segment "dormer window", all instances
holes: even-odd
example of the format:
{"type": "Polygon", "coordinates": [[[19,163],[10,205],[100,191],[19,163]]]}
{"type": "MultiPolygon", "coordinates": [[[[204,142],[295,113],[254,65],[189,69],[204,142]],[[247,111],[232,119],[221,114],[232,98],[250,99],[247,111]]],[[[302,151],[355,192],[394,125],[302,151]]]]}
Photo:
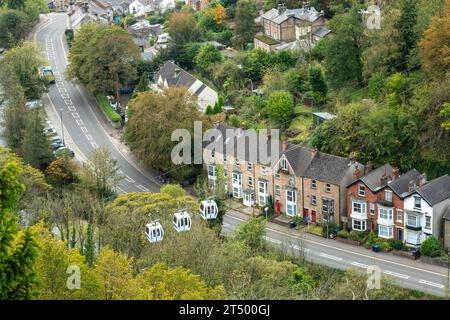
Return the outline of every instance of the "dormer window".
{"type": "Polygon", "coordinates": [[[365,195],[365,186],[363,185],[359,185],[358,190],[358,195],[364,197],[365,195]]]}

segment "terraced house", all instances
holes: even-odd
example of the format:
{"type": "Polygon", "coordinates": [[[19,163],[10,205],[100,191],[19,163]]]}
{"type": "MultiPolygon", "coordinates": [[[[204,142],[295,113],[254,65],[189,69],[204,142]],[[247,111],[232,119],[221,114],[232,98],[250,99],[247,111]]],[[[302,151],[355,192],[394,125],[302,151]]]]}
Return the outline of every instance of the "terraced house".
{"type": "Polygon", "coordinates": [[[289,216],[303,216],[306,222],[319,223],[326,221],[338,223],[345,222],[346,203],[345,198],[346,187],[352,178],[352,172],[356,166],[364,167],[360,163],[344,158],[320,152],[317,149],[288,144],[279,160],[274,167],[274,180],[275,190],[274,195],[276,210],[280,212],[284,212],[289,216]]]}
{"type": "MultiPolygon", "coordinates": [[[[292,217],[297,216],[303,216],[305,220],[314,223],[321,223],[325,221],[332,221],[338,223],[346,220],[346,199],[345,195],[346,187],[352,180],[352,173],[356,166],[363,167],[360,163],[343,158],[319,152],[317,149],[288,144],[281,145],[277,151],[268,153],[273,164],[261,163],[259,156],[256,161],[249,161],[248,150],[245,150],[245,156],[241,159],[225,152],[218,152],[212,148],[209,143],[205,147],[205,152],[214,158],[214,164],[206,165],[210,187],[215,187],[217,178],[217,164],[223,165],[226,177],[226,188],[232,197],[242,200],[244,205],[250,206],[257,205],[262,207],[268,205],[271,197],[276,211],[292,217]]],[[[221,138],[225,149],[227,144],[231,143],[231,137],[226,137],[226,129],[238,129],[220,124],[217,128],[223,133],[221,138]]],[[[245,132],[241,130],[241,136],[245,136],[245,132]]]]}

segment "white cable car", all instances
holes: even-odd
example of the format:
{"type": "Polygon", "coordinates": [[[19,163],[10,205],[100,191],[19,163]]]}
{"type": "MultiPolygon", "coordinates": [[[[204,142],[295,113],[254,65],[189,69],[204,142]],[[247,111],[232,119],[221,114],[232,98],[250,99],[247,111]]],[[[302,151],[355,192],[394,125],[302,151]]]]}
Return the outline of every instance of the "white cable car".
{"type": "Polygon", "coordinates": [[[173,225],[176,231],[179,232],[189,231],[191,228],[191,218],[189,214],[185,211],[179,211],[181,212],[176,212],[173,217],[173,225]]]}
{"type": "Polygon", "coordinates": [[[159,242],[163,240],[164,236],[164,231],[162,225],[157,221],[153,222],[151,222],[146,225],[145,231],[148,241],[151,243],[159,242]]]}
{"type": "Polygon", "coordinates": [[[217,205],[215,201],[210,199],[209,199],[202,201],[200,205],[200,212],[203,219],[208,220],[212,219],[216,219],[218,214],[218,209],[217,205]]]}

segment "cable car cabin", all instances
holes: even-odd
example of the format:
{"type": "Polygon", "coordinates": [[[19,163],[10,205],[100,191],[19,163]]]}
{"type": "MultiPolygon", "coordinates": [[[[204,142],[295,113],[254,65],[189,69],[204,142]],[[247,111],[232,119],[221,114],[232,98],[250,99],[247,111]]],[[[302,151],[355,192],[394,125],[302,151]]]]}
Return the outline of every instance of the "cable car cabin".
{"type": "Polygon", "coordinates": [[[149,242],[152,243],[159,242],[163,240],[164,236],[164,231],[160,223],[158,222],[147,223],[145,230],[146,235],[149,242]]]}
{"type": "Polygon", "coordinates": [[[176,231],[179,232],[189,231],[191,228],[191,220],[190,215],[186,212],[182,211],[184,212],[178,212],[174,214],[173,219],[173,224],[176,231]]]}
{"type": "Polygon", "coordinates": [[[218,208],[216,202],[213,200],[205,200],[201,202],[200,207],[200,212],[203,219],[207,220],[212,219],[216,219],[218,214],[218,208]]]}

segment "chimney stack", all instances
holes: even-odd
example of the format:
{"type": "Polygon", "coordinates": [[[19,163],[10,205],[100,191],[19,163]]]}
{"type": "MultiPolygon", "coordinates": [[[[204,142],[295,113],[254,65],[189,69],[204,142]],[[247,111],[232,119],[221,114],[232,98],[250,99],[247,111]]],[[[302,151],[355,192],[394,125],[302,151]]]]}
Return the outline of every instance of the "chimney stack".
{"type": "Polygon", "coordinates": [[[412,181],[409,181],[408,187],[408,191],[410,192],[414,190],[415,188],[416,190],[416,182],[414,180],[410,180],[412,181]]]}
{"type": "Polygon", "coordinates": [[[361,171],[360,170],[358,165],[355,165],[355,168],[352,174],[352,180],[357,180],[360,176],[361,171]]]}
{"type": "Polygon", "coordinates": [[[385,170],[382,176],[381,177],[380,181],[382,186],[386,185],[388,181],[388,178],[386,170],[385,170]]]}
{"type": "Polygon", "coordinates": [[[427,181],[427,177],[426,173],[424,173],[419,176],[419,181],[418,185],[421,186],[423,186],[427,181]]]}
{"type": "Polygon", "coordinates": [[[283,140],[281,144],[282,148],[282,151],[285,151],[288,147],[289,143],[286,139],[284,142],[283,140]]]}
{"type": "Polygon", "coordinates": [[[180,72],[180,70],[177,66],[174,70],[174,77],[177,78],[180,72]]]}
{"type": "Polygon", "coordinates": [[[392,173],[392,179],[393,181],[399,178],[399,169],[396,167],[394,167],[392,173]]]}
{"type": "Polygon", "coordinates": [[[316,147],[312,147],[310,151],[311,151],[311,158],[314,158],[316,155],[318,151],[318,149],[316,147]]]}
{"type": "Polygon", "coordinates": [[[369,163],[368,161],[365,167],[365,173],[366,175],[372,171],[373,169],[373,164],[370,160],[369,163]]]}

